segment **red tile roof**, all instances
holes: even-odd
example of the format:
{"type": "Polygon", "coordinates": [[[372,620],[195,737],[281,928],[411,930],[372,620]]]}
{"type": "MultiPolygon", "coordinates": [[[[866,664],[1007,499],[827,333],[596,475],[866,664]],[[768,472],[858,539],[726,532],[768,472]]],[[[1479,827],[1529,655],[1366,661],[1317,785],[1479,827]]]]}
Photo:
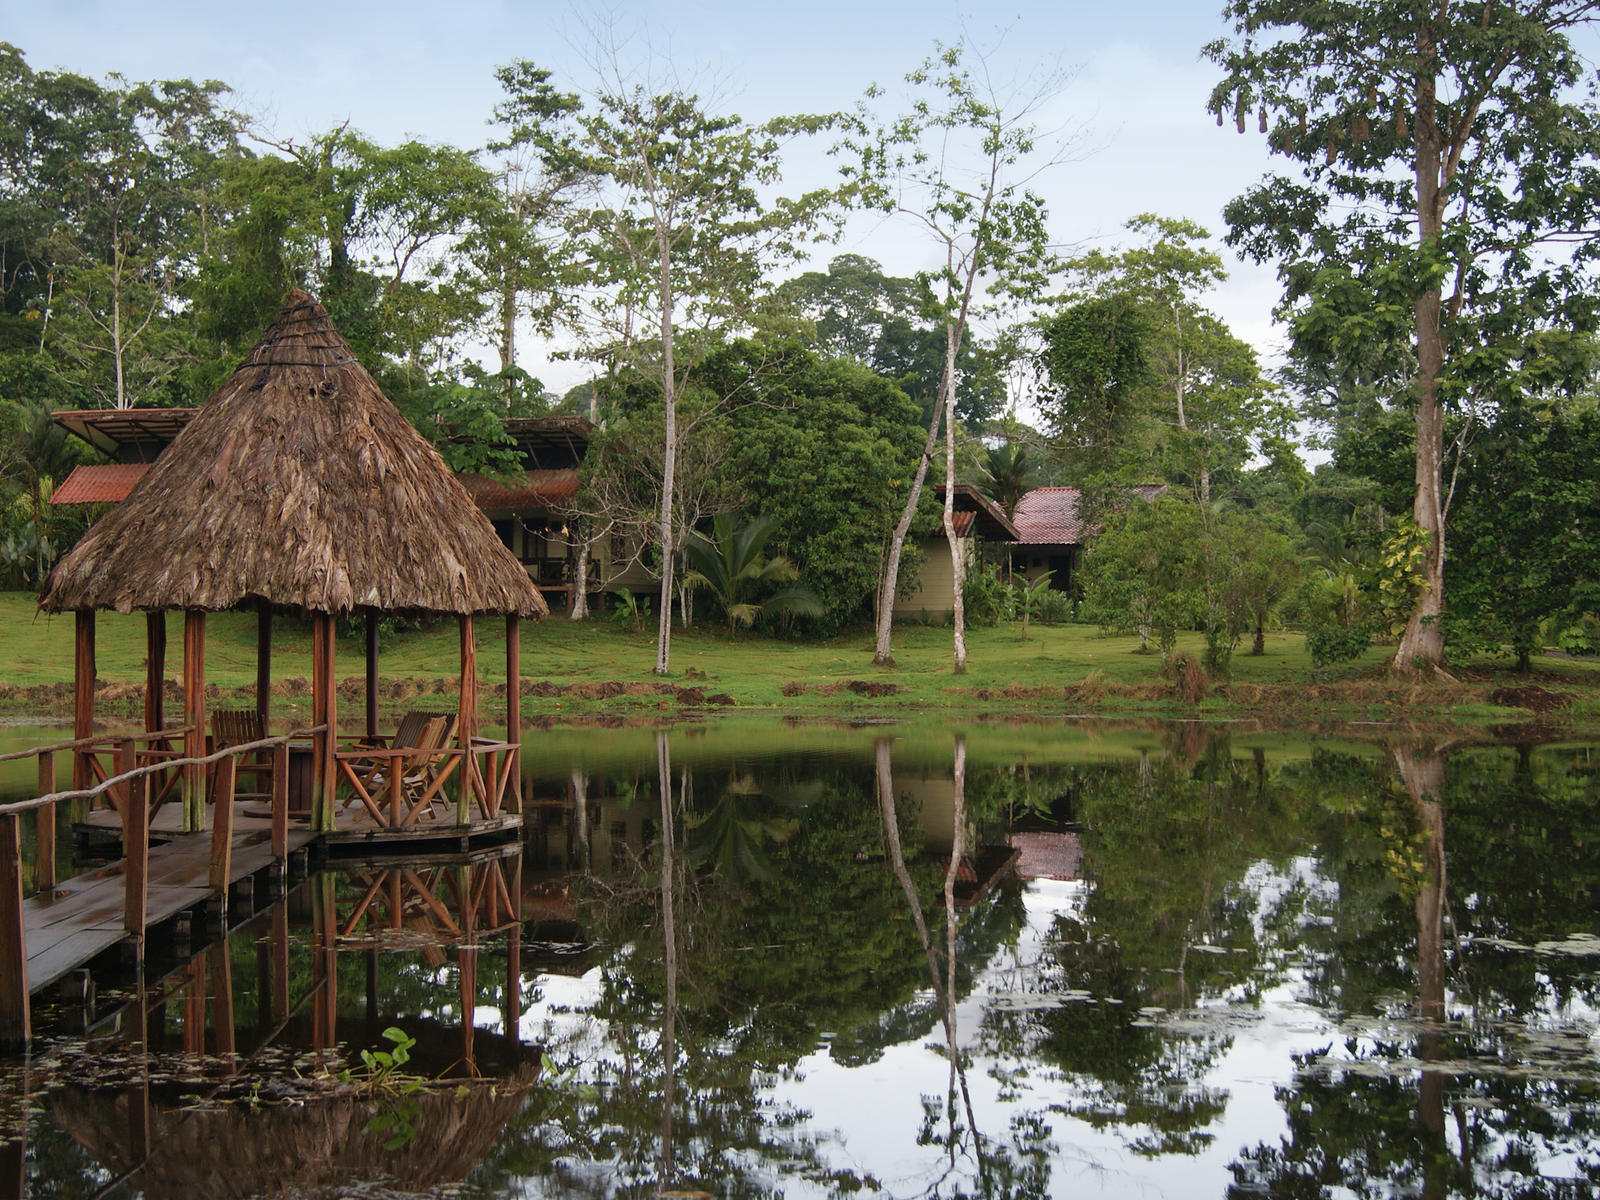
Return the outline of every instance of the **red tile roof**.
{"type": "Polygon", "coordinates": [[[1073,487],[1041,487],[1029,490],[1018,502],[1013,514],[1013,521],[1018,533],[1018,542],[1025,544],[1079,544],[1083,541],[1084,525],[1079,513],[1080,489],[1073,487]]]}
{"type": "Polygon", "coordinates": [[[577,493],[579,483],[577,470],[573,468],[535,469],[526,471],[521,481],[508,483],[476,475],[463,476],[461,480],[478,506],[486,512],[511,511],[548,507],[570,501],[577,493]]]}
{"type": "MultiPolygon", "coordinates": [[[[1079,511],[1081,491],[1074,487],[1038,487],[1030,490],[1019,500],[1012,517],[1019,544],[1058,545],[1080,545],[1095,527],[1086,525],[1079,511]]],[[[1165,491],[1166,484],[1137,485],[1127,490],[1129,495],[1148,501],[1165,491]]]]}
{"type": "Polygon", "coordinates": [[[95,503],[119,503],[126,498],[134,485],[149,469],[150,463],[115,463],[111,464],[77,466],[55,490],[51,497],[51,505],[95,503]]]}

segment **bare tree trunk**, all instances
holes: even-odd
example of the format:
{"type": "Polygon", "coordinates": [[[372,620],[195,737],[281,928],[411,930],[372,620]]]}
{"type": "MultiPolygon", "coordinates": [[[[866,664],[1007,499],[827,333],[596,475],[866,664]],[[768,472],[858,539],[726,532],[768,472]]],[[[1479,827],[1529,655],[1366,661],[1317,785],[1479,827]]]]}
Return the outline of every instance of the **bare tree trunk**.
{"type": "Polygon", "coordinates": [[[577,551],[577,559],[572,571],[572,599],[569,611],[569,619],[573,621],[583,621],[588,615],[587,597],[588,576],[589,542],[584,532],[585,527],[581,517],[574,517],[571,528],[577,551]]]}
{"type": "Polygon", "coordinates": [[[673,298],[670,270],[670,251],[664,243],[660,246],[660,273],[662,368],[664,408],[664,447],[661,506],[659,524],[661,571],[657,656],[654,671],[657,675],[667,675],[670,668],[671,609],[674,588],[673,505],[677,444],[673,332],[673,298]]]}
{"type": "MultiPolygon", "coordinates": [[[[1445,536],[1442,491],[1443,423],[1437,383],[1444,356],[1440,331],[1441,290],[1436,285],[1416,298],[1414,308],[1417,345],[1415,480],[1414,521],[1426,537],[1425,582],[1390,664],[1390,670],[1400,674],[1441,668],[1445,646],[1440,621],[1444,611],[1443,584],[1445,536]]],[[[1415,166],[1419,241],[1425,246],[1438,238],[1442,228],[1444,199],[1440,186],[1441,138],[1437,123],[1436,86],[1433,71],[1436,51],[1426,28],[1418,38],[1419,71],[1416,119],[1413,123],[1416,152],[1415,166]]]]}
{"type": "Polygon", "coordinates": [[[517,292],[502,272],[502,281],[499,298],[500,338],[498,350],[501,370],[504,371],[515,365],[516,337],[515,332],[516,302],[517,292]]]}
{"type": "MultiPolygon", "coordinates": [[[[965,563],[962,540],[957,534],[954,521],[955,467],[955,437],[954,386],[947,386],[943,389],[945,402],[944,413],[946,450],[944,507],[943,524],[952,561],[953,670],[955,674],[964,674],[967,663],[964,610],[964,583],[965,563]]],[[[958,334],[955,326],[947,323],[947,340],[944,373],[945,379],[954,380],[958,334]]]]}
{"type": "Polygon", "coordinates": [[[587,791],[588,775],[580,769],[575,768],[570,771],[570,784],[574,805],[573,836],[576,865],[580,871],[588,871],[590,864],[590,855],[587,791]]]}
{"type": "Polygon", "coordinates": [[[879,597],[874,665],[893,665],[891,639],[894,603],[898,587],[899,568],[905,541],[914,517],[926,475],[937,441],[943,410],[942,403],[936,403],[923,449],[906,503],[892,537],[879,597]]]}

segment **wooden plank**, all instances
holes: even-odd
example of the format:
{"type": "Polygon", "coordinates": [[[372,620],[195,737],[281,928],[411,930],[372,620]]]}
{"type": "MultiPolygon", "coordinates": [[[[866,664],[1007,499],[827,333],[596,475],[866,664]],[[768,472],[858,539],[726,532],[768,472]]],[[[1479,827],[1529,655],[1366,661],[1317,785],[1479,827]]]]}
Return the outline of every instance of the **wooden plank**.
{"type": "Polygon", "coordinates": [[[30,993],[21,877],[22,869],[20,816],[13,813],[0,816],[0,1044],[8,1047],[25,1045],[30,1035],[30,993]]]}
{"type": "Polygon", "coordinates": [[[458,724],[458,744],[464,754],[457,807],[457,823],[465,824],[470,818],[474,789],[473,759],[470,753],[477,728],[477,689],[476,644],[474,621],[470,614],[458,617],[460,657],[458,724]]]}
{"type": "Polygon", "coordinates": [[[123,934],[117,928],[79,930],[69,937],[53,944],[38,954],[30,954],[28,961],[30,976],[30,989],[35,992],[41,991],[123,940],[123,934]]]}

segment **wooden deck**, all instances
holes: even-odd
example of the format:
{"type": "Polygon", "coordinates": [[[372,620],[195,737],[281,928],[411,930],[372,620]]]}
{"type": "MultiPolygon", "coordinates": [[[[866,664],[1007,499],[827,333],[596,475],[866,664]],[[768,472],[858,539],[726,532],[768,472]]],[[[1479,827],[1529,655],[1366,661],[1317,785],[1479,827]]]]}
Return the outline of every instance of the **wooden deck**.
{"type": "MultiPolygon", "coordinates": [[[[124,927],[125,897],[124,865],[119,861],[64,881],[51,890],[23,902],[29,991],[38,992],[128,937],[124,927]]],[[[211,833],[181,835],[173,828],[159,829],[168,811],[162,810],[155,824],[158,832],[169,839],[150,846],[145,928],[157,926],[186,910],[216,897],[208,882],[212,859],[211,833]]],[[[228,884],[229,888],[272,865],[269,821],[240,816],[235,826],[228,884]]],[[[116,813],[93,813],[85,831],[119,836],[116,813]]],[[[308,829],[291,827],[288,844],[291,852],[302,850],[315,839],[308,829]]],[[[170,820],[175,825],[178,815],[174,805],[170,820]]]]}

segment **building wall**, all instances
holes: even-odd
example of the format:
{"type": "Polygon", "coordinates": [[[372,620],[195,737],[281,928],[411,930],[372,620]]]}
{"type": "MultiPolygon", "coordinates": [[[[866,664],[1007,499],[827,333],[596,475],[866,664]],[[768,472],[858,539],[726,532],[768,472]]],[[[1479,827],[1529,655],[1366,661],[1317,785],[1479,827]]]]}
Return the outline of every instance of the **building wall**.
{"type": "MultiPolygon", "coordinates": [[[[918,543],[924,555],[916,589],[906,597],[896,601],[894,612],[897,617],[920,618],[939,620],[949,619],[953,612],[954,575],[947,540],[940,534],[930,538],[920,539],[918,543]]],[[[975,538],[963,538],[961,542],[966,568],[969,572],[977,554],[975,538]]]]}

